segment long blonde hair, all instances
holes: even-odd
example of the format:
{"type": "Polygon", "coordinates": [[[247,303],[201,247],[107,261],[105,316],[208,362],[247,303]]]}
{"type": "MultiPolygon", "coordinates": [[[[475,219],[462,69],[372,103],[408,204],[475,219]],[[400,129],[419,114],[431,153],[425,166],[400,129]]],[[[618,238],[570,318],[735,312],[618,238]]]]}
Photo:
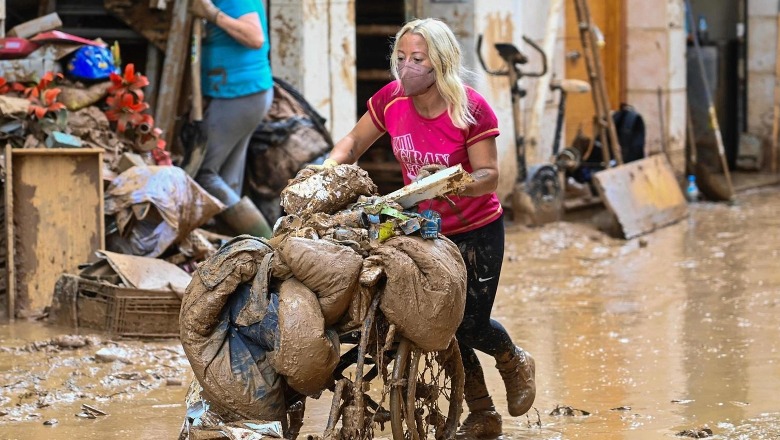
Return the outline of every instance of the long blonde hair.
{"type": "Polygon", "coordinates": [[[428,56],[435,73],[436,87],[448,106],[448,112],[455,126],[462,129],[475,122],[475,118],[471,112],[464,82],[461,77],[462,63],[461,49],[457,40],[451,29],[443,22],[437,19],[428,18],[413,20],[405,24],[396,35],[391,57],[391,72],[395,78],[399,80],[398,67],[398,45],[401,37],[408,33],[418,34],[425,40],[428,47],[428,56]]]}

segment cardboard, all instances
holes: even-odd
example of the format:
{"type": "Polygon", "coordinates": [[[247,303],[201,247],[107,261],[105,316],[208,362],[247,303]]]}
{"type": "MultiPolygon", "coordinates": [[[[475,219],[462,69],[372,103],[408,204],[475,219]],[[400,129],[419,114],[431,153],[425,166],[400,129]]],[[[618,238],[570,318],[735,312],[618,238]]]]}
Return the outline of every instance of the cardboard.
{"type": "Polygon", "coordinates": [[[173,292],[181,296],[191,280],[191,275],[175,265],[161,259],[121,254],[102,250],[95,253],[101,259],[84,269],[80,276],[88,277],[98,272],[104,279],[107,275],[105,266],[109,266],[116,274],[126,287],[144,290],[173,292]]]}

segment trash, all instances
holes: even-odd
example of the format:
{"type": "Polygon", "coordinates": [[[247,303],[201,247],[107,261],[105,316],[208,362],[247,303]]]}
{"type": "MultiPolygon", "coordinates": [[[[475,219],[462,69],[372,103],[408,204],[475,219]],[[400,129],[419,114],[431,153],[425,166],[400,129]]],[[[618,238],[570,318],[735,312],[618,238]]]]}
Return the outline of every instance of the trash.
{"type": "Polygon", "coordinates": [[[69,110],[74,111],[90,106],[97,103],[106,97],[109,87],[113,84],[109,81],[103,81],[91,85],[87,87],[60,86],[61,92],[58,98],[69,110]]]}
{"type": "Polygon", "coordinates": [[[118,73],[119,71],[115,66],[113,58],[110,49],[101,46],[85,45],[78,49],[71,57],[67,63],[65,73],[71,77],[80,80],[92,81],[108,79],[112,73],[118,73]]]}
{"type": "Polygon", "coordinates": [[[425,240],[412,236],[398,236],[390,239],[372,251],[367,260],[383,268],[387,280],[382,289],[380,308],[387,319],[398,327],[398,331],[422,349],[428,351],[436,351],[446,349],[455,331],[462,321],[466,298],[466,273],[465,264],[456,245],[444,237],[434,240],[425,240]]]}
{"type": "Polygon", "coordinates": [[[587,411],[574,408],[567,406],[561,406],[557,405],[550,413],[551,416],[570,416],[568,417],[582,416],[583,417],[590,416],[591,413],[587,411]]]}
{"type": "Polygon", "coordinates": [[[58,131],[53,131],[46,139],[45,144],[47,148],[81,148],[83,145],[81,139],[75,136],[65,133],[58,131]]]}
{"type": "Polygon", "coordinates": [[[30,105],[30,100],[8,96],[0,96],[0,115],[5,116],[19,117],[20,116],[26,116],[30,105]]]}
{"type": "Polygon", "coordinates": [[[333,214],[345,208],[348,204],[352,203],[361,195],[370,196],[376,193],[377,187],[369,177],[367,172],[355,165],[340,165],[318,172],[307,169],[302,170],[281,193],[281,205],[287,213],[303,217],[316,213],[333,214]]]}
{"type": "Polygon", "coordinates": [[[700,438],[705,438],[712,437],[714,433],[710,428],[705,427],[701,428],[684,430],[674,434],[679,437],[700,438]]]}
{"type": "Polygon", "coordinates": [[[80,272],[81,277],[89,277],[90,273],[97,271],[108,266],[125,287],[154,291],[174,292],[181,297],[191,279],[190,275],[178,267],[164,260],[159,259],[121,254],[108,251],[98,251],[96,256],[100,259],[80,272]]]}
{"type": "Polygon", "coordinates": [[[131,167],[112,181],[105,195],[105,214],[116,216],[119,235],[115,234],[107,239],[107,249],[125,254],[153,257],[158,257],[172,245],[184,239],[196,228],[201,226],[224,208],[221,202],[209,194],[180,168],[167,166],[131,167]]]}
{"type": "Polygon", "coordinates": [[[128,353],[124,350],[119,348],[113,347],[105,347],[98,350],[95,354],[95,360],[99,362],[109,363],[117,361],[127,364],[131,364],[128,353]]]}
{"type": "Polygon", "coordinates": [[[170,291],[146,290],[118,286],[104,281],[95,281],[70,274],[63,274],[56,282],[49,312],[49,322],[56,325],[71,327],[78,329],[85,328],[106,332],[110,337],[135,338],[169,338],[179,336],[179,312],[181,305],[181,300],[177,294],[170,291]]]}
{"type": "Polygon", "coordinates": [[[27,56],[39,47],[38,44],[31,42],[24,38],[11,37],[7,38],[0,38],[0,59],[14,59],[23,58],[27,56]]]}
{"type": "Polygon", "coordinates": [[[421,201],[430,199],[457,191],[463,186],[473,182],[473,178],[459,164],[440,171],[411,183],[398,190],[384,196],[383,199],[388,202],[394,202],[399,204],[404,208],[411,208],[421,201]]]}
{"type": "Polygon", "coordinates": [[[322,310],[315,294],[294,277],[282,282],[279,291],[279,337],[273,351],[269,355],[272,367],[280,374],[285,376],[287,384],[299,393],[309,396],[319,396],[331,378],[340,358],[338,334],[331,329],[326,328],[322,310]]]}
{"type": "Polygon", "coordinates": [[[197,420],[191,401],[198,401],[203,413],[211,413],[228,420],[251,419],[282,420],[285,415],[284,380],[271,366],[266,353],[271,347],[277,304],[268,293],[268,267],[272,250],[263,240],[248,236],[239,236],[227,243],[214,255],[199,265],[184,296],[180,314],[181,318],[180,336],[182,345],[197,381],[188,395],[188,419],[197,420]]]}
{"type": "Polygon", "coordinates": [[[61,27],[63,24],[60,18],[56,12],[54,12],[17,25],[8,31],[7,34],[10,37],[28,38],[40,33],[52,30],[61,27]]]}

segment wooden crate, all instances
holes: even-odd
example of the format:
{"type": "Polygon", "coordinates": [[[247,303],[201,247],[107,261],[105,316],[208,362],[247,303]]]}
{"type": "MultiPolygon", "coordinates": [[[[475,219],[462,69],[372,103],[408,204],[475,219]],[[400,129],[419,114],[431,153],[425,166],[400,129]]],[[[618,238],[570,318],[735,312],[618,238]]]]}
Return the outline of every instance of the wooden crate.
{"type": "Polygon", "coordinates": [[[6,146],[5,153],[6,172],[5,195],[6,304],[9,318],[39,316],[50,305],[56,281],[62,273],[76,272],[79,265],[95,259],[94,252],[105,247],[103,207],[102,149],[16,149],[6,146]]]}

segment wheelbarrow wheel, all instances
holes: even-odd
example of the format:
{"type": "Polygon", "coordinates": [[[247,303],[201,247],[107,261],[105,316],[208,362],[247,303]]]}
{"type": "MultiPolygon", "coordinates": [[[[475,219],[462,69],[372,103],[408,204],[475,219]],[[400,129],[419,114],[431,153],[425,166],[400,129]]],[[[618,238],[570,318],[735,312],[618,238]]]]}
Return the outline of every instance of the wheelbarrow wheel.
{"type": "Polygon", "coordinates": [[[464,381],[465,377],[457,341],[453,338],[448,348],[438,352],[425,352],[417,348],[408,340],[403,337],[399,344],[395,359],[390,394],[391,429],[395,440],[415,439],[422,440],[431,435],[437,440],[454,438],[458,426],[462,408],[464,381]]]}

